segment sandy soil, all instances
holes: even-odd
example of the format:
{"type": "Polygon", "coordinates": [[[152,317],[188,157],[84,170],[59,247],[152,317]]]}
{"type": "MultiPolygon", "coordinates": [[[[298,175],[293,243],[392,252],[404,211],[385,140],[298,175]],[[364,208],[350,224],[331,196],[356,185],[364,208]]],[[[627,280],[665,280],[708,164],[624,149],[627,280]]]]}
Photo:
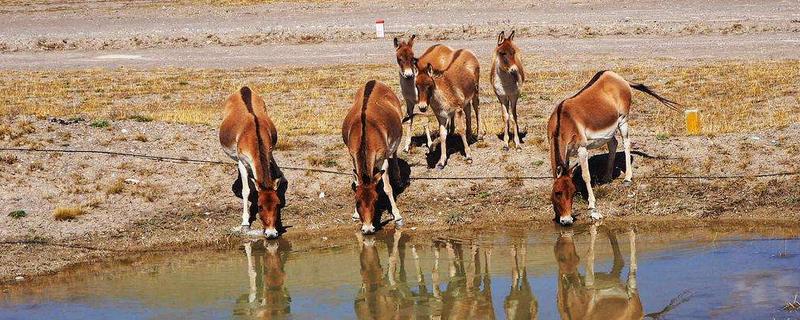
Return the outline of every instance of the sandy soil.
{"type": "MultiPolygon", "coordinates": [[[[242,202],[229,191],[235,176],[235,166],[159,162],[137,158],[59,153],[2,153],[0,205],[0,241],[5,253],[0,259],[0,280],[52,271],[71,264],[139,250],[172,250],[176,248],[217,246],[239,238],[228,231],[238,224],[242,202]],[[82,206],[88,213],[70,221],[55,221],[51,213],[56,207],[82,206]],[[14,210],[26,210],[27,217],[15,219],[5,215],[14,210]],[[124,179],[133,179],[118,188],[112,186],[124,179]]],[[[660,140],[653,136],[634,136],[636,148],[652,155],[668,156],[670,160],[635,158],[635,184],[627,189],[617,181],[595,188],[600,209],[610,221],[636,223],[646,221],[711,221],[737,219],[767,222],[772,225],[793,225],[800,217],[799,176],[755,179],[715,180],[665,180],[646,177],[659,174],[686,175],[748,174],[796,170],[799,154],[793,139],[800,135],[800,124],[785,129],[759,133],[722,135],[714,137],[679,137],[660,140]]],[[[553,213],[547,200],[549,181],[513,178],[528,175],[548,175],[546,145],[532,136],[522,151],[502,152],[499,138],[492,135],[484,142],[473,145],[475,162],[468,166],[456,149],[444,171],[429,169],[423,146],[404,156],[405,173],[417,178],[468,177],[482,174],[512,177],[500,180],[413,180],[397,200],[410,229],[424,231],[477,226],[533,224],[549,225],[553,213]]],[[[32,121],[33,130],[23,138],[42,142],[42,148],[94,149],[226,161],[216,139],[216,128],[151,122],[118,121],[107,128],[93,128],[86,122],[64,125],[45,120],[17,118],[3,121],[32,121]]],[[[290,183],[284,213],[288,239],[314,238],[355,230],[350,220],[352,196],[349,176],[285,170],[290,183]]],[[[286,139],[275,156],[282,166],[318,167],[347,172],[350,164],[339,136],[302,136],[286,139]]],[[[13,141],[6,140],[0,146],[11,147],[13,141]]],[[[577,213],[586,204],[577,202],[577,213]]],[[[584,214],[578,220],[585,223],[584,214]]]]}

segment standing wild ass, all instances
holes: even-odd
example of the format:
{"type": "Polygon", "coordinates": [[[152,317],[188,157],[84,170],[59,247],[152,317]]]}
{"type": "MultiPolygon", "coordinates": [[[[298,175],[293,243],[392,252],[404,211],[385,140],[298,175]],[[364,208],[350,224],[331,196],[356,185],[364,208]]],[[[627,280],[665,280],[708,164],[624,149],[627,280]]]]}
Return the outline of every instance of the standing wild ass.
{"type": "Polygon", "coordinates": [[[436,169],[443,169],[447,160],[447,151],[446,144],[448,129],[452,126],[461,137],[467,162],[472,163],[468,141],[468,136],[472,134],[470,117],[473,109],[475,110],[477,131],[480,132],[480,119],[477,115],[479,106],[479,90],[478,85],[480,70],[479,63],[476,57],[470,50],[460,49],[455,52],[449,65],[440,76],[435,76],[433,67],[428,63],[423,72],[419,73],[416,78],[417,104],[419,110],[425,112],[428,106],[432,107],[439,124],[439,135],[433,143],[439,142],[441,154],[436,169]]]}
{"type": "Polygon", "coordinates": [[[577,154],[580,162],[582,176],[588,192],[588,207],[591,213],[591,218],[598,220],[604,217],[596,210],[595,199],[591,185],[588,161],[588,151],[606,144],[609,150],[608,169],[605,175],[605,180],[610,181],[616,154],[617,142],[615,134],[618,130],[623,140],[626,163],[624,185],[630,185],[632,178],[632,173],[629,128],[627,121],[631,103],[632,89],[647,93],[672,109],[677,109],[678,104],[656,94],[645,85],[630,82],[611,71],[600,71],[575,95],[562,101],[556,108],[550,117],[547,129],[550,142],[550,151],[551,167],[554,180],[551,198],[556,217],[562,225],[573,224],[572,207],[572,199],[576,188],[571,178],[574,167],[569,167],[569,157],[577,154]]]}
{"type": "Polygon", "coordinates": [[[241,184],[241,192],[237,192],[239,180],[234,185],[234,193],[241,196],[243,200],[243,209],[241,227],[242,233],[247,233],[254,218],[251,214],[251,195],[256,198],[258,214],[263,224],[265,237],[270,238],[278,237],[281,226],[280,211],[283,206],[283,200],[278,191],[285,180],[272,155],[273,148],[277,143],[277,131],[266,111],[266,106],[262,98],[247,87],[242,87],[239,91],[231,95],[224,104],[224,116],[219,133],[219,139],[225,153],[237,162],[241,184]]]}
{"type": "MultiPolygon", "coordinates": [[[[399,81],[402,94],[406,104],[406,119],[408,123],[407,134],[403,147],[403,152],[408,152],[410,147],[413,129],[413,125],[414,117],[418,110],[414,110],[418,99],[415,84],[415,78],[419,71],[419,66],[427,66],[427,64],[431,64],[435,72],[442,72],[449,64],[453,56],[454,50],[446,45],[437,44],[430,47],[418,58],[414,57],[413,46],[416,35],[412,35],[408,41],[402,41],[394,37],[394,46],[396,50],[396,57],[399,68],[400,81],[399,81]]],[[[424,127],[427,140],[427,146],[430,148],[432,142],[427,122],[425,122],[424,127]]]]}
{"type": "Polygon", "coordinates": [[[510,133],[513,131],[515,147],[521,150],[519,131],[519,126],[517,112],[517,104],[521,91],[521,87],[525,80],[525,75],[521,57],[521,51],[513,42],[515,31],[512,31],[508,37],[504,37],[504,31],[498,35],[498,42],[493,54],[490,78],[494,91],[498,99],[501,104],[505,126],[504,129],[504,149],[509,150],[510,133]]]}
{"type": "Polygon", "coordinates": [[[388,86],[375,80],[371,80],[357,92],[354,103],[343,122],[342,129],[342,139],[347,146],[354,166],[356,207],[353,216],[354,220],[360,219],[362,226],[361,231],[365,234],[375,233],[375,220],[380,220],[380,216],[375,216],[376,206],[378,198],[377,185],[382,180],[384,190],[391,204],[391,213],[396,225],[402,225],[402,217],[396,205],[388,173],[389,166],[391,161],[393,174],[399,183],[399,169],[397,163],[397,150],[403,134],[402,123],[402,106],[398,98],[388,86]]]}

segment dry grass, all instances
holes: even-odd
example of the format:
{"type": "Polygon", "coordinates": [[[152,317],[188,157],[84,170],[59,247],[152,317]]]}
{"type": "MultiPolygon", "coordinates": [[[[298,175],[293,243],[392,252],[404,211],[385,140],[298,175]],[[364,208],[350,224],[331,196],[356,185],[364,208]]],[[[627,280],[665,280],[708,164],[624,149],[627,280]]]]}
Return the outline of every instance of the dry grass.
{"type": "MultiPolygon", "coordinates": [[[[0,75],[0,90],[6,93],[0,102],[9,107],[0,110],[0,115],[16,113],[65,117],[83,116],[96,119],[142,119],[186,123],[218,124],[221,119],[220,107],[223,100],[242,85],[249,85],[264,96],[274,122],[283,136],[338,133],[342,115],[350,106],[355,90],[370,79],[378,79],[398,89],[395,65],[347,65],[304,68],[255,68],[236,70],[198,69],[173,69],[131,70],[127,69],[66,71],[8,71],[0,75]]],[[[800,71],[800,60],[750,62],[728,61],[685,66],[661,67],[635,65],[614,69],[630,80],[647,84],[665,96],[701,110],[704,134],[740,132],[783,127],[800,121],[796,78],[800,71]]],[[[570,71],[531,71],[523,89],[526,94],[520,105],[521,123],[535,133],[542,127],[557,102],[579,90],[591,77],[596,70],[570,71]]],[[[635,93],[633,126],[666,137],[684,134],[683,113],[671,112],[646,95],[635,93]]],[[[501,123],[497,102],[488,84],[488,73],[484,71],[481,86],[482,113],[489,133],[501,131],[501,123]]],[[[0,135],[11,135],[6,131],[23,132],[22,128],[1,127],[0,135]]],[[[94,126],[106,126],[109,122],[95,121],[94,126]]]]}
{"type": "Polygon", "coordinates": [[[124,190],[125,186],[125,182],[123,178],[117,178],[106,190],[106,194],[118,194],[122,192],[124,190]]]}
{"type": "Polygon", "coordinates": [[[53,216],[55,220],[61,221],[68,220],[72,220],[76,218],[81,215],[86,214],[86,212],[80,207],[57,207],[53,212],[53,216]]]}

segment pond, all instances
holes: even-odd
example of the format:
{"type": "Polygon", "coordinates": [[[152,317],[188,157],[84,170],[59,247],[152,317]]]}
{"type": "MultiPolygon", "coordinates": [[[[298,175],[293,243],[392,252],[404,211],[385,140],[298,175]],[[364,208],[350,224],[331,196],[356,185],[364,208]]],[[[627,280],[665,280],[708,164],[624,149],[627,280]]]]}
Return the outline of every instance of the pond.
{"type": "Polygon", "coordinates": [[[20,285],[0,295],[0,319],[69,319],[104,318],[129,319],[280,318],[307,319],[394,318],[635,319],[639,318],[676,319],[800,319],[800,313],[787,306],[800,291],[800,238],[774,239],[731,235],[719,236],[698,229],[678,232],[639,232],[594,225],[567,230],[555,229],[549,232],[484,232],[470,240],[442,236],[417,240],[411,231],[382,231],[373,237],[354,234],[349,244],[328,249],[295,252],[287,240],[246,242],[236,251],[191,254],[97,268],[73,277],[57,277],[34,286],[20,285]]]}

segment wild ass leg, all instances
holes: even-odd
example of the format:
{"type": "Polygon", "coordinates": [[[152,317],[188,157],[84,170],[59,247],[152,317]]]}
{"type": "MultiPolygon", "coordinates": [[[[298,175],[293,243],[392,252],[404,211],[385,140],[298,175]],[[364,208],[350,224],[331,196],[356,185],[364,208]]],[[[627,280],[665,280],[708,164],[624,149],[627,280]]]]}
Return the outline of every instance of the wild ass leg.
{"type": "Polygon", "coordinates": [[[612,137],[607,143],[608,151],[608,158],[607,169],[604,175],[604,182],[609,182],[612,180],[614,167],[615,167],[615,159],[618,143],[616,138],[612,137]]]}
{"type": "MultiPolygon", "coordinates": [[[[476,91],[476,93],[473,97],[471,105],[474,110],[475,114],[476,124],[476,140],[481,141],[484,139],[485,132],[483,132],[482,128],[482,123],[480,115],[480,106],[479,95],[476,91]]],[[[468,121],[472,121],[469,119],[468,117],[468,121]]]]}
{"type": "Polygon", "coordinates": [[[515,96],[510,99],[510,109],[513,121],[514,129],[514,136],[515,148],[519,150],[522,149],[521,145],[521,141],[519,133],[519,128],[517,112],[517,108],[518,96],[515,96]]]}
{"type": "Polygon", "coordinates": [[[407,136],[403,144],[403,152],[409,152],[411,141],[413,134],[414,104],[406,100],[406,107],[408,120],[407,122],[406,131],[407,136]]]}
{"type": "Polygon", "coordinates": [[[436,168],[440,170],[444,168],[446,163],[447,157],[447,148],[446,144],[448,131],[447,132],[447,127],[448,123],[446,117],[444,120],[441,116],[437,116],[439,124],[439,137],[435,140],[438,140],[440,145],[440,153],[441,151],[440,159],[436,165],[436,168]]]}
{"type": "Polygon", "coordinates": [[[393,191],[390,180],[389,173],[388,174],[389,165],[388,160],[384,160],[382,168],[384,171],[382,178],[383,182],[383,189],[389,200],[391,205],[391,213],[394,220],[396,226],[401,226],[403,222],[403,219],[397,206],[395,202],[393,191]]]}
{"type": "Polygon", "coordinates": [[[457,112],[455,116],[456,129],[462,140],[464,147],[465,157],[467,163],[472,163],[471,154],[471,149],[468,142],[468,135],[470,131],[469,126],[470,119],[469,115],[466,115],[462,112],[457,112]],[[461,124],[465,124],[466,128],[463,127],[459,128],[461,124]]]}
{"type": "Polygon", "coordinates": [[[591,184],[591,180],[588,162],[588,149],[585,147],[580,147],[578,150],[578,154],[582,175],[588,194],[588,208],[590,211],[591,218],[597,220],[604,218],[596,209],[595,198],[591,184]]]}
{"type": "Polygon", "coordinates": [[[503,114],[504,124],[504,130],[503,143],[504,143],[503,150],[509,150],[510,130],[510,121],[509,106],[509,102],[508,98],[501,98],[500,100],[501,106],[501,110],[503,114]]]}
{"type": "Polygon", "coordinates": [[[432,141],[429,128],[430,121],[429,117],[423,117],[425,118],[425,122],[423,124],[426,137],[427,144],[426,146],[429,150],[432,146],[432,141]]]}
{"type": "Polygon", "coordinates": [[[243,209],[241,226],[240,228],[242,233],[247,233],[250,228],[250,204],[249,197],[250,193],[249,182],[249,175],[248,171],[243,162],[241,160],[237,162],[239,172],[242,182],[242,189],[243,209]]]}
{"type": "Polygon", "coordinates": [[[625,169],[625,176],[623,184],[627,186],[632,183],[632,175],[631,154],[630,150],[631,146],[631,142],[629,138],[629,127],[627,122],[622,122],[619,126],[619,130],[621,135],[624,148],[626,168],[625,169]]]}
{"type": "MultiPolygon", "coordinates": [[[[472,131],[472,121],[471,117],[472,111],[472,102],[468,102],[470,103],[465,104],[464,108],[462,109],[465,116],[465,124],[466,136],[468,141],[472,138],[474,133],[472,131]]],[[[456,127],[459,123],[461,122],[456,122],[456,127]]]]}

